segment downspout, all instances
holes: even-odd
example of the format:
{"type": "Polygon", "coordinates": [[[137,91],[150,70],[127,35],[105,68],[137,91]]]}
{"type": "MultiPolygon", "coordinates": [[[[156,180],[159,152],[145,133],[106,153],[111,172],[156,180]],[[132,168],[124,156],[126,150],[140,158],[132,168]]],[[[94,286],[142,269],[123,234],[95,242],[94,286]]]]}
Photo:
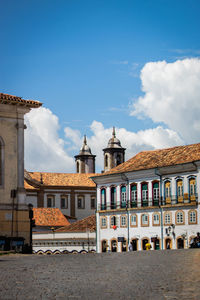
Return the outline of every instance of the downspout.
{"type": "Polygon", "coordinates": [[[160,177],[160,201],[159,205],[161,216],[161,247],[162,251],[164,249],[163,236],[163,216],[162,201],[162,176],[158,170],[158,173],[156,168],[155,170],[155,174],[160,177]]]}
{"type": "Polygon", "coordinates": [[[122,181],[123,180],[125,180],[127,185],[126,192],[126,203],[127,219],[127,228],[128,226],[127,231],[127,237],[128,245],[129,247],[129,242],[130,238],[129,229],[130,225],[129,227],[129,216],[128,203],[129,199],[128,201],[129,193],[129,180],[127,176],[123,173],[124,174],[121,174],[122,181]]]}

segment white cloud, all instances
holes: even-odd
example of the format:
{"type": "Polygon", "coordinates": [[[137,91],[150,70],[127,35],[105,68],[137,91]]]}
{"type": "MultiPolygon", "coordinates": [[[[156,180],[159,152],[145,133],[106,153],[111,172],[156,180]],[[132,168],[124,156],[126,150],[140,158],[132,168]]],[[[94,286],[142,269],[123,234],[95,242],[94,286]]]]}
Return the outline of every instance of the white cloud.
{"type": "MultiPolygon", "coordinates": [[[[27,130],[25,130],[25,166],[27,170],[34,171],[65,172],[75,172],[75,166],[74,155],[78,154],[83,142],[83,137],[80,132],[69,127],[64,128],[65,136],[66,140],[59,138],[59,121],[57,116],[52,113],[49,109],[40,107],[39,109],[34,109],[25,116],[25,122],[27,125],[27,130]]],[[[138,152],[143,150],[168,147],[184,143],[174,131],[158,126],[157,128],[140,131],[136,133],[129,131],[124,128],[116,128],[117,139],[119,138],[123,147],[127,148],[126,153],[126,159],[130,158],[138,152]]],[[[96,154],[96,171],[100,172],[103,168],[103,149],[107,147],[108,142],[112,135],[112,128],[105,128],[101,122],[93,121],[90,126],[91,132],[91,136],[87,137],[88,143],[92,151],[92,154],[96,154]]]]}
{"type": "Polygon", "coordinates": [[[144,96],[138,98],[131,106],[131,115],[139,117],[149,117],[155,122],[160,122],[164,123],[172,130],[178,133],[186,143],[199,142],[199,135],[200,123],[199,119],[200,111],[200,59],[196,58],[180,60],[173,63],[168,63],[164,61],[160,62],[151,62],[146,64],[143,68],[141,72],[142,89],[144,93],[144,96]]]}
{"type": "Polygon", "coordinates": [[[52,113],[49,109],[42,107],[41,108],[30,110],[32,111],[25,116],[25,121],[27,128],[25,131],[25,169],[32,171],[41,171],[64,172],[74,172],[74,162],[73,158],[68,155],[65,149],[65,143],[63,139],[59,138],[58,129],[59,131],[59,122],[57,116],[52,113]]]}
{"type": "MultiPolygon", "coordinates": [[[[122,147],[126,148],[126,159],[130,158],[137,153],[144,150],[149,150],[159,148],[169,147],[182,144],[183,142],[176,132],[159,126],[153,129],[142,130],[136,133],[129,131],[124,128],[116,128],[116,135],[118,139],[120,139],[122,147]]],[[[103,168],[103,149],[107,147],[108,142],[112,135],[112,128],[105,128],[101,122],[93,121],[90,127],[92,133],[91,137],[87,138],[88,144],[92,150],[92,154],[97,155],[96,160],[96,168],[99,173],[103,168]]],[[[82,143],[83,137],[79,140],[79,145],[75,145],[80,148],[82,143]]],[[[76,136],[78,132],[74,131],[74,135],[76,136]]],[[[73,132],[72,128],[70,132],[73,132]]],[[[72,140],[75,142],[75,139],[72,140]]]]}

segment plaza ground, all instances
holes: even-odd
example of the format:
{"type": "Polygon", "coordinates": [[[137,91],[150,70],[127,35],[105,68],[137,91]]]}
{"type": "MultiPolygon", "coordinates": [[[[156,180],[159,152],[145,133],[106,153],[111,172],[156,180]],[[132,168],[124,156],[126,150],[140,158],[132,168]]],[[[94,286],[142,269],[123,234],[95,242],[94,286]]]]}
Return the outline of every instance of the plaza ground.
{"type": "Polygon", "coordinates": [[[148,299],[200,299],[200,249],[183,250],[146,251],[123,253],[81,254],[72,255],[74,254],[44,256],[30,255],[8,255],[0,256],[0,300],[11,299],[54,299],[58,300],[65,299],[148,299]]]}

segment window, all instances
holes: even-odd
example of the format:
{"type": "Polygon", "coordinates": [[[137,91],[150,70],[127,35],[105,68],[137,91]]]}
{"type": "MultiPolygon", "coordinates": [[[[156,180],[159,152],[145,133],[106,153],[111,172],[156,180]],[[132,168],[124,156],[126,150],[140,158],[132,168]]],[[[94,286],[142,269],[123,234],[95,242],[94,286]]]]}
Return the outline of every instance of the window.
{"type": "Polygon", "coordinates": [[[184,197],[183,196],[183,181],[180,179],[178,179],[177,182],[177,194],[178,198],[184,197]]]}
{"type": "Polygon", "coordinates": [[[130,216],[130,225],[133,226],[137,226],[137,216],[138,215],[134,214],[130,216]]]}
{"type": "Polygon", "coordinates": [[[117,188],[113,187],[111,189],[111,209],[116,209],[116,189],[117,188]]]}
{"type": "Polygon", "coordinates": [[[127,187],[123,186],[121,188],[121,208],[125,208],[126,206],[126,188],[127,187]]]}
{"type": "Polygon", "coordinates": [[[95,209],[96,207],[96,199],[93,195],[91,198],[91,209],[95,209]]]}
{"type": "Polygon", "coordinates": [[[189,224],[196,224],[197,222],[197,214],[195,210],[191,211],[189,213],[189,219],[188,217],[189,221],[189,224]]]}
{"type": "Polygon", "coordinates": [[[106,208],[106,191],[103,187],[103,189],[101,189],[101,210],[105,210],[106,208]]]}
{"type": "Polygon", "coordinates": [[[110,220],[110,226],[112,227],[113,226],[117,226],[117,217],[116,216],[112,216],[110,220]]]}
{"type": "Polygon", "coordinates": [[[179,211],[179,212],[176,213],[176,224],[184,224],[184,213],[179,211]]]}
{"type": "Polygon", "coordinates": [[[106,228],[107,226],[107,221],[106,217],[102,217],[101,220],[101,228],[106,228]]]}
{"type": "Polygon", "coordinates": [[[68,196],[64,196],[66,195],[62,196],[61,197],[61,206],[60,204],[61,209],[65,209],[68,208],[68,196]]]}
{"type": "Polygon", "coordinates": [[[190,200],[196,200],[196,179],[194,178],[190,178],[189,181],[189,192],[190,200]]]}
{"type": "Polygon", "coordinates": [[[108,167],[108,157],[109,156],[105,155],[105,167],[108,167]]]}
{"type": "Polygon", "coordinates": [[[156,214],[153,214],[153,225],[159,225],[160,223],[160,217],[158,213],[154,213],[156,214]]]}
{"type": "Polygon", "coordinates": [[[77,160],[77,165],[76,163],[77,169],[77,173],[79,173],[79,162],[77,160]]]}
{"type": "Polygon", "coordinates": [[[0,187],[3,186],[4,172],[4,142],[2,138],[0,136],[0,187]]]}
{"type": "Polygon", "coordinates": [[[141,225],[144,226],[148,226],[148,214],[142,214],[141,219],[141,225]]]}
{"type": "Polygon", "coordinates": [[[121,227],[126,227],[127,223],[126,225],[127,222],[126,219],[127,221],[126,216],[121,216],[121,227]]]}
{"type": "Polygon", "coordinates": [[[142,206],[148,206],[148,184],[147,183],[143,183],[142,186],[142,206]]]}
{"type": "Polygon", "coordinates": [[[164,192],[166,201],[167,200],[171,197],[171,185],[170,181],[166,181],[164,187],[164,192]]]}
{"type": "Polygon", "coordinates": [[[155,206],[159,205],[159,182],[154,182],[153,185],[153,205],[157,205],[155,206]]]}
{"type": "Polygon", "coordinates": [[[52,195],[48,195],[47,198],[47,208],[51,208],[55,207],[55,196],[54,195],[50,196],[52,195]]]}
{"type": "Polygon", "coordinates": [[[77,208],[80,209],[84,209],[85,208],[85,204],[84,197],[82,196],[78,196],[77,201],[77,208]]]}
{"type": "Polygon", "coordinates": [[[121,164],[121,158],[120,154],[117,154],[117,158],[116,165],[119,166],[117,165],[121,164]]]}
{"type": "Polygon", "coordinates": [[[135,184],[131,185],[131,207],[137,207],[137,186],[138,185],[135,184]]]}
{"type": "Polygon", "coordinates": [[[165,225],[170,225],[172,223],[171,220],[171,214],[169,213],[165,213],[165,215],[164,219],[165,225]]]}

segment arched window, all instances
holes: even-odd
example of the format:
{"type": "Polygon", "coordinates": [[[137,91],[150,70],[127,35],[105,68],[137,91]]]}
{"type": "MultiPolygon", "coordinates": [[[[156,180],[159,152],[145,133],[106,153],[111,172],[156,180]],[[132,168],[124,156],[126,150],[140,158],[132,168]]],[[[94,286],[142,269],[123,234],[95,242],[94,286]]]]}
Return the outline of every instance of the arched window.
{"type": "Polygon", "coordinates": [[[108,157],[109,156],[105,155],[105,167],[108,167],[108,157]]]}
{"type": "Polygon", "coordinates": [[[153,192],[152,190],[153,196],[153,204],[154,206],[158,206],[159,204],[159,182],[154,182],[153,185],[153,192]]]}
{"type": "Polygon", "coordinates": [[[120,154],[117,154],[117,163],[116,161],[117,167],[120,163],[121,165],[121,158],[120,154]]]}
{"type": "Polygon", "coordinates": [[[164,225],[170,225],[172,223],[171,214],[168,212],[167,211],[164,215],[164,225]]]}
{"type": "Polygon", "coordinates": [[[142,187],[141,185],[142,189],[142,206],[148,206],[148,184],[146,183],[142,183],[142,187]]]}
{"type": "Polygon", "coordinates": [[[2,138],[0,136],[0,187],[3,186],[4,180],[4,142],[2,138]]]}
{"type": "Polygon", "coordinates": [[[184,223],[184,213],[182,211],[178,211],[177,213],[176,211],[176,224],[179,225],[183,225],[184,223]]]}
{"type": "Polygon", "coordinates": [[[149,226],[149,218],[148,214],[145,213],[141,215],[141,226],[149,226]]]}
{"type": "Polygon", "coordinates": [[[192,201],[196,200],[196,179],[193,177],[192,176],[189,180],[189,197],[190,201],[192,201]]]}
{"type": "Polygon", "coordinates": [[[136,184],[132,184],[131,187],[131,207],[137,207],[137,185],[136,184]]]}
{"type": "Polygon", "coordinates": [[[194,210],[190,210],[188,214],[188,223],[191,224],[196,224],[197,222],[197,212],[194,210]]]}
{"type": "Polygon", "coordinates": [[[106,210],[106,191],[104,187],[102,190],[101,188],[101,210],[106,210]]]}
{"type": "Polygon", "coordinates": [[[112,187],[111,190],[111,209],[116,209],[116,187],[112,187]]]}
{"type": "Polygon", "coordinates": [[[165,180],[164,187],[164,199],[165,197],[166,204],[170,204],[171,202],[171,183],[168,179],[166,182],[165,180]]]}
{"type": "Polygon", "coordinates": [[[79,162],[77,160],[77,173],[79,173],[79,162]]]}
{"type": "Polygon", "coordinates": [[[126,186],[122,186],[121,189],[121,208],[126,208],[126,186]]]}
{"type": "Polygon", "coordinates": [[[176,193],[178,202],[183,202],[183,180],[181,179],[177,179],[176,184],[176,193]]]}
{"type": "Polygon", "coordinates": [[[113,228],[113,226],[118,226],[118,221],[117,216],[112,216],[110,219],[110,227],[113,228]]]}

